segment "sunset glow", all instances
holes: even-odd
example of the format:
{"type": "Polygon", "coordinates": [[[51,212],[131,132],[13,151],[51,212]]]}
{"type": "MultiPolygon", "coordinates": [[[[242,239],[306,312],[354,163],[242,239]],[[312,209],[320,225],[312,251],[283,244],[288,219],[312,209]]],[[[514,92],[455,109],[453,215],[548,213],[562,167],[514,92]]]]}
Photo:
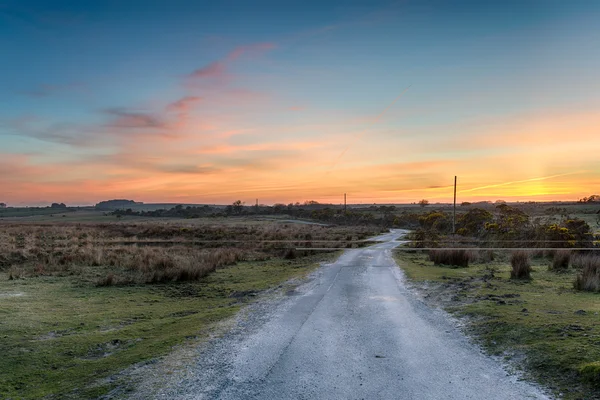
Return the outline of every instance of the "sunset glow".
{"type": "Polygon", "coordinates": [[[375,2],[275,3],[217,7],[197,2],[164,2],[160,7],[138,2],[66,2],[0,1],[0,36],[3,52],[0,104],[0,201],[13,205],[44,205],[56,201],[80,206],[114,198],[128,198],[146,202],[227,203],[237,200],[269,204],[311,200],[340,204],[346,192],[350,203],[402,203],[428,199],[433,202],[451,201],[454,175],[459,177],[459,201],[496,200],[574,200],[600,191],[600,2],[497,2],[465,2],[451,7],[442,2],[375,2]]]}

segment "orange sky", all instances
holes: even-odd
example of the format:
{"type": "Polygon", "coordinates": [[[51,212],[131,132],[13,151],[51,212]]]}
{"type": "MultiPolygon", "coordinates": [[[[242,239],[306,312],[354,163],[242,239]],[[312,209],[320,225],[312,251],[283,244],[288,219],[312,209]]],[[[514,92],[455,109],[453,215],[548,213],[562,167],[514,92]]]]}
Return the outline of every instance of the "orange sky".
{"type": "MultiPolygon", "coordinates": [[[[307,128],[320,130],[322,140],[279,140],[274,134],[269,141],[236,144],[232,139],[256,135],[251,131],[198,122],[190,115],[180,118],[166,129],[163,135],[148,137],[134,135],[120,141],[120,151],[115,154],[67,162],[26,155],[3,157],[0,163],[0,186],[11,189],[2,195],[7,203],[51,201],[71,203],[94,203],[103,199],[128,198],[148,202],[225,203],[240,199],[250,204],[257,198],[264,203],[304,201],[309,199],[339,203],[345,191],[351,203],[412,202],[422,198],[442,202],[451,201],[454,173],[459,177],[459,201],[490,200],[574,200],[597,192],[600,185],[597,156],[599,140],[600,114],[589,112],[549,113],[521,115],[508,119],[474,121],[468,125],[463,123],[461,138],[433,140],[400,129],[392,135],[375,125],[354,141],[352,136],[361,134],[360,126],[352,127],[341,123],[307,128]],[[344,144],[349,142],[350,146],[334,166],[334,162],[344,150],[344,144]],[[205,130],[211,132],[210,136],[198,135],[205,130]]],[[[301,130],[304,126],[300,125],[291,129],[301,130]]]]}
{"type": "Polygon", "coordinates": [[[497,200],[515,201],[574,200],[600,192],[600,51],[600,5],[583,2],[555,2],[542,8],[534,3],[470,2],[457,6],[422,7],[419,2],[379,2],[349,9],[343,2],[297,7],[282,2],[266,11],[243,3],[234,9],[218,6],[209,11],[190,4],[187,9],[149,4],[143,13],[125,1],[116,13],[84,1],[63,12],[78,18],[47,19],[45,4],[22,10],[16,1],[14,13],[0,13],[0,34],[9,33],[0,85],[0,201],[13,205],[46,205],[55,201],[80,206],[118,197],[149,202],[229,204],[236,200],[269,204],[311,200],[340,203],[347,192],[349,203],[405,203],[427,199],[433,202],[451,202],[454,175],[459,179],[458,201],[497,200]]]}

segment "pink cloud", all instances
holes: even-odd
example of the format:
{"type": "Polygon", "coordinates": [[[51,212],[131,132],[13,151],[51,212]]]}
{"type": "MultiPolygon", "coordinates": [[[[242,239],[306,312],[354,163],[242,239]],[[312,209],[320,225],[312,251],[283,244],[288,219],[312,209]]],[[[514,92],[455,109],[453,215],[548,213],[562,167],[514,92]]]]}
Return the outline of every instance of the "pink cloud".
{"type": "Polygon", "coordinates": [[[109,114],[115,117],[108,125],[112,127],[123,128],[161,128],[165,126],[165,123],[158,117],[148,113],[127,111],[122,109],[111,109],[106,111],[109,114]]]}
{"type": "Polygon", "coordinates": [[[191,78],[220,78],[226,75],[226,65],[222,62],[213,62],[213,63],[198,69],[192,72],[189,76],[191,78]]]}
{"type": "Polygon", "coordinates": [[[262,143],[242,145],[231,145],[225,144],[202,148],[197,152],[200,154],[228,154],[242,152],[273,151],[279,151],[296,150],[300,151],[324,146],[322,142],[318,141],[319,142],[305,142],[283,143],[262,143]]]}
{"type": "Polygon", "coordinates": [[[207,78],[220,80],[228,77],[227,68],[228,70],[228,64],[234,62],[243,56],[248,56],[253,57],[261,55],[275,47],[274,43],[258,43],[249,45],[237,47],[229,53],[221,60],[215,61],[192,72],[188,77],[194,80],[207,78]]]}
{"type": "Polygon", "coordinates": [[[253,45],[240,46],[234,49],[226,58],[227,61],[231,62],[236,60],[242,56],[245,55],[257,56],[275,48],[275,44],[271,43],[258,43],[253,45]]]}
{"type": "Polygon", "coordinates": [[[190,108],[202,100],[202,97],[192,96],[187,96],[170,104],[166,107],[167,111],[177,112],[181,113],[185,113],[189,112],[190,108]]]}

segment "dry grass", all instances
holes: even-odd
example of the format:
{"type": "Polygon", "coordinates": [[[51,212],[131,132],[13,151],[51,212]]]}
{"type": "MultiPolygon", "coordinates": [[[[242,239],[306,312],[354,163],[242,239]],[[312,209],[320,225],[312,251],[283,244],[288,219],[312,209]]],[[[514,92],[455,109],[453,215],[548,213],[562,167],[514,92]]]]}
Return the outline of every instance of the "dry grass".
{"type": "Polygon", "coordinates": [[[552,263],[549,269],[556,272],[563,272],[568,270],[571,258],[571,251],[567,250],[558,250],[554,252],[553,259],[552,263]]]}
{"type": "Polygon", "coordinates": [[[600,256],[590,254],[578,256],[573,262],[573,265],[582,269],[576,278],[574,284],[574,288],[577,290],[600,292],[600,256]]]}
{"type": "Polygon", "coordinates": [[[462,249],[442,249],[440,250],[429,250],[429,256],[430,260],[434,262],[434,265],[445,265],[461,267],[468,267],[471,256],[472,256],[470,250],[462,249]]]}
{"type": "Polygon", "coordinates": [[[511,253],[510,260],[511,265],[512,269],[510,275],[510,279],[514,279],[531,280],[531,270],[530,256],[528,252],[524,251],[516,251],[511,253]]]}
{"type": "Polygon", "coordinates": [[[363,227],[327,227],[311,225],[279,224],[249,225],[185,225],[163,224],[114,224],[88,225],[34,225],[4,224],[0,233],[0,270],[9,270],[9,279],[46,275],[79,276],[83,280],[92,281],[101,286],[199,280],[219,268],[234,264],[242,260],[265,260],[271,258],[295,258],[309,255],[310,251],[295,251],[297,247],[341,248],[355,246],[356,242],[376,233],[371,229],[363,227]]]}

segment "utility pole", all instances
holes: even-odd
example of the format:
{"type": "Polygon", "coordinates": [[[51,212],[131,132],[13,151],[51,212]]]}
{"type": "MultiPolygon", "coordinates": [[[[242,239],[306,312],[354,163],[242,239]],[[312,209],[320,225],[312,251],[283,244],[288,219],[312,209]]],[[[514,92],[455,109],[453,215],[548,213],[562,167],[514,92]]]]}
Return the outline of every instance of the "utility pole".
{"type": "Polygon", "coordinates": [[[457,180],[457,176],[455,176],[454,179],[454,193],[453,212],[453,234],[457,233],[456,232],[456,200],[457,180]]]}
{"type": "Polygon", "coordinates": [[[344,193],[344,214],[346,214],[347,207],[346,202],[346,193],[344,193]]]}

